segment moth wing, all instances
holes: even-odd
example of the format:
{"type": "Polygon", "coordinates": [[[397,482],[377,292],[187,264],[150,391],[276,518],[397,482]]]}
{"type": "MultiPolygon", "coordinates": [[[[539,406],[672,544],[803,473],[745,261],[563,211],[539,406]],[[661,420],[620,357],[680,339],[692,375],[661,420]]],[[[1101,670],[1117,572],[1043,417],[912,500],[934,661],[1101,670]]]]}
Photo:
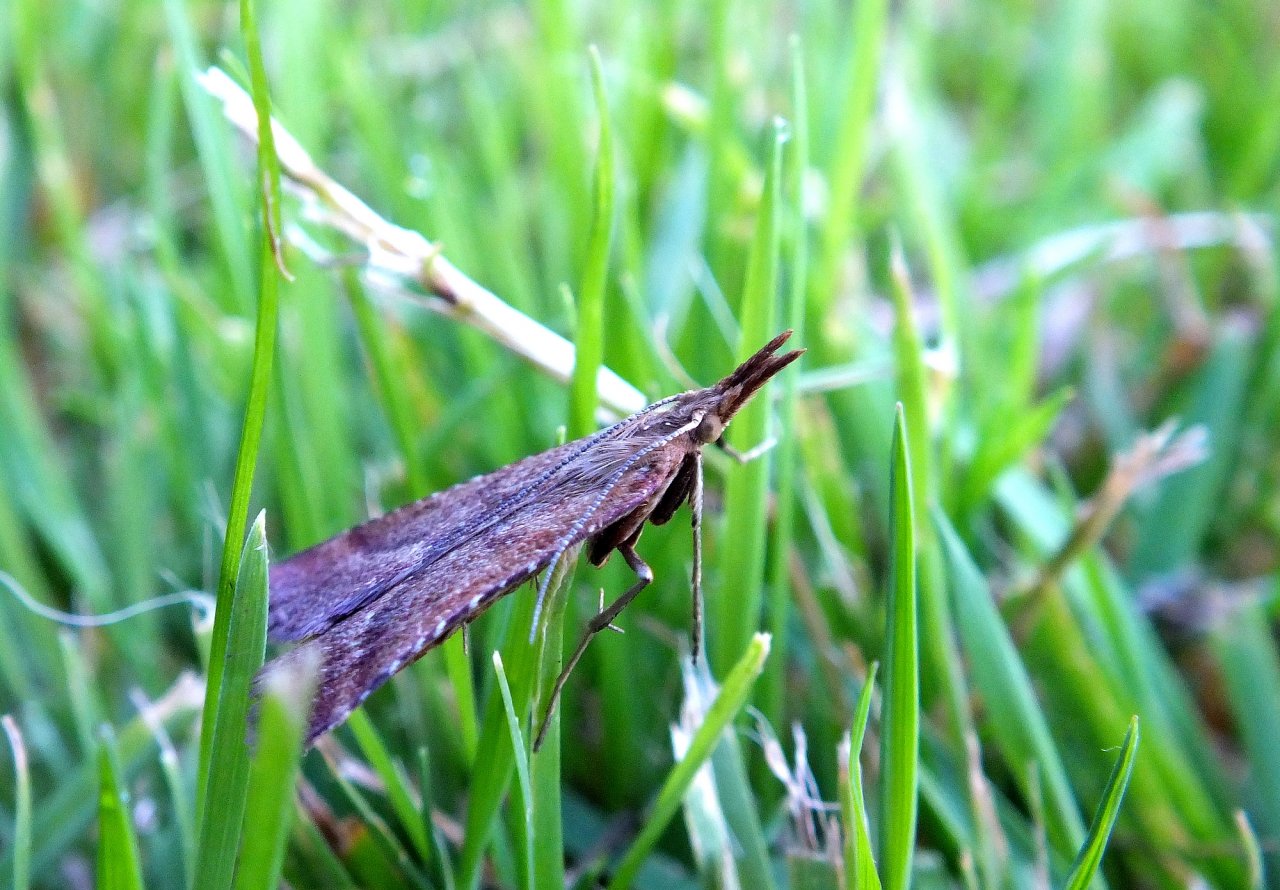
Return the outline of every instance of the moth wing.
{"type": "Polygon", "coordinates": [[[491,518],[505,502],[518,501],[522,489],[582,451],[589,442],[577,439],[406,505],[353,528],[271,566],[268,623],[268,638],[274,642],[301,640],[322,632],[390,589],[458,544],[458,539],[491,518]]]}
{"type": "Polygon", "coordinates": [[[276,660],[299,658],[306,648],[319,652],[320,676],[307,734],[308,744],[344,720],[373,690],[493,603],[497,598],[547,568],[559,549],[581,542],[641,505],[667,483],[684,455],[677,449],[659,451],[625,474],[597,506],[602,487],[559,485],[551,496],[520,507],[479,535],[465,540],[426,570],[403,581],[368,606],[334,623],[331,627],[276,660]],[[574,536],[566,537],[577,519],[588,517],[574,536]]]}

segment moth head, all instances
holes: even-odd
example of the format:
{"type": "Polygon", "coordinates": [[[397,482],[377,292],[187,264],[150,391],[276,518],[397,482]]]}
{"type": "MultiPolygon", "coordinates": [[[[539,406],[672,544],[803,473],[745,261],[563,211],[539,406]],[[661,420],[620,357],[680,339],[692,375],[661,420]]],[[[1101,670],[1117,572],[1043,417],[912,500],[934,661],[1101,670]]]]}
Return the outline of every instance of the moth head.
{"type": "Polygon", "coordinates": [[[778,351],[791,335],[793,331],[787,330],[778,335],[712,388],[716,395],[716,405],[707,411],[698,427],[697,434],[700,441],[709,442],[715,441],[729,421],[765,383],[800,356],[805,350],[794,350],[778,355],[778,351]],[[704,438],[704,428],[707,435],[714,430],[717,434],[712,438],[704,438]]]}

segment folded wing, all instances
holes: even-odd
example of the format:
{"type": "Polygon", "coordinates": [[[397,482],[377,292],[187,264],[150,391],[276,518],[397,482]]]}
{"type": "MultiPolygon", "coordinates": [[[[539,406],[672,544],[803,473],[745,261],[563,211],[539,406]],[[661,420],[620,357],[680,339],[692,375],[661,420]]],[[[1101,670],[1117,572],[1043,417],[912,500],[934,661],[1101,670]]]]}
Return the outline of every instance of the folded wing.
{"type": "Polygon", "coordinates": [[[318,652],[321,673],[307,735],[308,743],[338,724],[378,686],[493,603],[497,598],[545,569],[560,549],[587,539],[652,498],[671,478],[684,454],[659,450],[623,474],[602,504],[597,505],[601,489],[575,485],[554,487],[552,496],[527,501],[490,525],[482,535],[470,536],[433,562],[429,571],[414,574],[384,592],[365,607],[345,616],[276,661],[299,658],[307,650],[318,652]],[[567,533],[579,517],[586,520],[570,540],[567,533]]]}

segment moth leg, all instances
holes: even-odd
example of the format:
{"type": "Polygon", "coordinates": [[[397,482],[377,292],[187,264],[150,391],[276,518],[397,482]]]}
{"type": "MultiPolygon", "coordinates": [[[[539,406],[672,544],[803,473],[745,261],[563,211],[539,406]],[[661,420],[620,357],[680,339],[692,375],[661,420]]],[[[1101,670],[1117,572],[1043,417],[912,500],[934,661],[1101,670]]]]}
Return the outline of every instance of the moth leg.
{"type": "Polygon", "coordinates": [[[762,456],[777,445],[778,441],[776,437],[770,436],[762,442],[745,452],[741,452],[731,446],[721,438],[714,443],[720,450],[740,464],[745,464],[762,456]]]}
{"type": "Polygon", "coordinates": [[[549,700],[534,742],[535,752],[540,748],[549,724],[550,716],[554,711],[568,677],[585,652],[590,641],[594,636],[612,625],[613,621],[640,592],[653,581],[652,569],[634,549],[634,539],[618,544],[617,549],[637,576],[637,581],[611,604],[602,610],[587,623],[587,628],[574,652],[565,665],[557,679],[549,700]]]}
{"type": "Polygon", "coordinates": [[[703,606],[702,583],[703,544],[702,529],[703,499],[703,467],[701,450],[693,452],[694,464],[692,487],[690,497],[691,503],[693,547],[692,588],[692,662],[697,663],[703,643],[703,606]]]}

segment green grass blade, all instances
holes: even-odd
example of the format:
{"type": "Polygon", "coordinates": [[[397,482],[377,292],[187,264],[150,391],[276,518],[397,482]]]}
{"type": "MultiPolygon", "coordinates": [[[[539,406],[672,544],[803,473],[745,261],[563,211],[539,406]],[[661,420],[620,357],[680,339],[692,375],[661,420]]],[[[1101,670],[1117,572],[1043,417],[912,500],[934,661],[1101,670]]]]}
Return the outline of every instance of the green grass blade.
{"type": "MultiPolygon", "coordinates": [[[[720,570],[719,595],[708,597],[708,656],[714,671],[725,670],[745,647],[760,622],[766,548],[767,494],[772,455],[767,453],[743,466],[734,468],[726,484],[720,570]]],[[[780,253],[782,165],[786,134],[785,123],[776,120],[772,129],[768,167],[748,263],[740,311],[740,333],[737,359],[744,360],[777,333],[775,323],[780,253]]],[[[763,443],[769,434],[771,408],[767,396],[750,402],[735,419],[729,436],[744,451],[763,443]]]]}
{"type": "Polygon", "coordinates": [[[684,758],[673,767],[665,780],[642,829],[620,861],[609,883],[609,888],[627,888],[632,886],[643,862],[652,851],[662,833],[679,808],[681,799],[701,767],[713,753],[722,733],[745,705],[769,652],[770,638],[765,634],[756,634],[739,660],[730,671],[718,695],[707,711],[706,718],[695,735],[684,758]]]}
{"type": "Polygon", "coordinates": [[[1015,417],[1003,417],[998,435],[984,436],[964,476],[959,498],[959,515],[968,515],[979,508],[989,496],[991,488],[998,476],[1030,451],[1044,442],[1060,414],[1074,396],[1074,390],[1064,388],[1038,403],[1021,410],[1015,417]]]}
{"type": "Polygon", "coordinates": [[[1248,879],[1247,884],[1249,890],[1263,890],[1266,886],[1266,869],[1261,845],[1245,811],[1237,809],[1236,818],[1241,843],[1243,847],[1247,868],[1248,879]]]}
{"type": "Polygon", "coordinates": [[[892,890],[909,888],[916,831],[920,718],[916,582],[916,535],[910,458],[908,454],[908,431],[902,405],[896,410],[891,465],[891,550],[887,615],[884,700],[881,743],[881,786],[882,802],[880,865],[884,886],[892,890]]]}
{"type": "Polygon", "coordinates": [[[62,628],[58,633],[58,641],[63,663],[69,700],[81,748],[86,753],[95,750],[93,727],[101,722],[101,704],[97,700],[97,688],[86,665],[86,656],[79,637],[69,629],[62,628]]]}
{"type": "Polygon", "coordinates": [[[420,860],[425,863],[429,863],[433,855],[427,833],[427,827],[423,822],[401,765],[394,761],[388,747],[362,707],[353,712],[347,723],[367,761],[383,781],[389,801],[402,829],[408,836],[420,860]]]}
{"type": "Polygon", "coordinates": [[[1085,845],[1081,848],[1065,885],[1066,890],[1086,890],[1097,873],[1133,768],[1140,738],[1138,717],[1134,716],[1131,721],[1118,758],[1090,828],[1085,845]]]}
{"type": "Polygon", "coordinates": [[[850,733],[843,739],[838,750],[839,772],[839,795],[842,817],[844,870],[846,890],[881,890],[881,884],[876,867],[869,827],[860,758],[871,709],[878,663],[873,663],[868,671],[866,681],[859,696],[850,733]]]}
{"type": "Polygon", "coordinates": [[[596,429],[595,413],[598,402],[597,376],[603,360],[605,290],[613,240],[615,179],[613,137],[601,58],[596,46],[590,48],[592,84],[599,120],[599,144],[593,184],[592,213],[585,260],[577,303],[577,319],[575,329],[575,361],[570,387],[569,438],[580,438],[596,429]]]}
{"type": "Polygon", "coordinates": [[[252,304],[252,257],[249,238],[243,224],[242,200],[244,195],[243,178],[234,171],[230,141],[213,102],[196,81],[196,74],[206,67],[196,51],[197,38],[186,8],[186,0],[165,0],[164,4],[169,33],[175,52],[180,86],[210,201],[217,242],[230,282],[231,308],[246,312],[252,304]]]}
{"type": "Polygon", "coordinates": [[[197,890],[221,890],[230,886],[242,832],[250,774],[250,753],[248,749],[250,696],[254,677],[263,664],[265,651],[268,587],[268,560],[264,513],[259,513],[250,531],[238,563],[241,571],[234,591],[222,661],[225,667],[213,725],[204,733],[211,739],[208,787],[202,807],[198,809],[200,823],[195,882],[197,890]]]}
{"type": "Polygon", "coordinates": [[[883,68],[880,62],[886,40],[889,0],[858,0],[849,29],[851,46],[847,55],[841,51],[838,57],[848,59],[848,69],[840,106],[836,115],[839,125],[826,166],[831,196],[826,218],[823,222],[817,269],[810,288],[811,315],[823,318],[833,295],[839,291],[841,266],[857,226],[856,215],[861,205],[860,194],[867,163],[867,152],[876,97],[883,68]]]}
{"type": "MultiPolygon", "coordinates": [[[[258,130],[258,160],[257,181],[262,184],[262,227],[260,232],[258,306],[248,395],[236,463],[216,595],[217,601],[211,647],[197,783],[197,811],[203,810],[213,761],[213,728],[219,711],[226,651],[240,554],[238,542],[248,518],[259,445],[266,412],[277,330],[279,282],[282,270],[276,266],[281,232],[279,163],[275,152],[266,82],[252,0],[240,0],[241,32],[248,58],[258,130]]],[[[263,578],[264,609],[266,579],[263,578]]]]}
{"type": "MultiPolygon", "coordinates": [[[[894,245],[890,257],[890,274],[894,308],[894,327],[891,339],[895,358],[897,390],[904,415],[913,419],[906,427],[906,447],[911,471],[913,517],[924,518],[939,486],[945,484],[935,465],[923,341],[918,330],[911,280],[900,245],[894,245]]],[[[937,543],[927,522],[916,528],[918,637],[924,700],[930,705],[939,700],[946,706],[946,730],[957,742],[971,733],[963,671],[949,624],[945,589],[937,543]]]]}
{"type": "Polygon", "coordinates": [[[97,757],[99,774],[99,833],[96,878],[96,885],[103,890],[142,890],[143,884],[137,842],[119,767],[113,738],[109,728],[104,726],[100,738],[100,745],[97,757]]]}
{"type": "MultiPolygon", "coordinates": [[[[280,172],[271,131],[265,83],[250,0],[241,0],[241,22],[253,77],[253,101],[259,113],[259,181],[267,183],[259,255],[259,299],[253,344],[253,360],[234,476],[218,581],[218,604],[214,617],[205,703],[204,730],[200,740],[200,769],[197,774],[196,809],[204,809],[212,762],[212,733],[218,715],[236,578],[239,574],[239,539],[246,523],[253,490],[253,479],[271,379],[271,365],[275,351],[275,331],[279,310],[279,272],[275,264],[274,238],[280,231],[279,213],[280,172]]],[[[261,587],[266,587],[265,575],[261,587]]]]}
{"type": "Polygon", "coordinates": [[[1066,768],[1025,667],[986,582],[945,515],[935,509],[933,516],[950,582],[955,623],[970,666],[975,691],[982,695],[992,742],[1009,764],[1020,767],[1015,771],[1024,792],[1029,793],[1030,777],[1022,766],[1034,762],[1042,776],[1047,807],[1046,820],[1050,842],[1066,858],[1084,843],[1085,828],[1067,777],[1066,768]]]}
{"type": "MultiPolygon", "coordinates": [[[[1272,837],[1280,825],[1280,740],[1275,729],[1280,725],[1280,665],[1271,631],[1272,620],[1268,608],[1259,603],[1241,606],[1212,636],[1213,647],[1219,658],[1228,700],[1243,751],[1250,766],[1249,781],[1250,818],[1263,837],[1272,837]]],[[[1280,868],[1280,852],[1268,849],[1266,859],[1270,872],[1280,868]]]]}
{"type": "MultiPolygon", "coordinates": [[[[764,811],[761,798],[754,790],[749,779],[747,767],[748,757],[735,733],[725,733],[713,752],[711,762],[718,796],[722,802],[726,821],[733,844],[732,849],[737,871],[743,885],[761,890],[773,890],[774,880],[768,843],[763,825],[764,811]]],[[[706,661],[700,661],[699,672],[705,669],[706,661]]],[[[710,675],[706,672],[707,685],[711,686],[710,675]]]]}
{"type": "Polygon", "coordinates": [[[1183,419],[1186,424],[1203,424],[1208,431],[1211,454],[1209,459],[1162,482],[1156,497],[1140,514],[1142,521],[1128,570],[1132,578],[1142,578],[1154,573],[1178,570],[1193,562],[1212,520],[1222,510],[1223,486],[1236,459],[1235,451],[1249,376],[1252,343],[1250,335],[1234,327],[1225,327],[1198,376],[1191,403],[1183,419]]]}
{"type": "MultiPolygon", "coordinates": [[[[89,759],[79,763],[64,777],[54,793],[35,802],[32,824],[31,870],[36,874],[49,867],[78,839],[94,818],[99,780],[97,760],[89,759]]],[[[131,720],[119,734],[116,747],[121,776],[130,777],[139,770],[150,749],[153,734],[141,716],[131,720]]],[[[192,677],[188,676],[180,679],[165,701],[156,704],[157,718],[166,723],[188,716],[199,706],[199,692],[192,677]]],[[[14,851],[6,849],[0,860],[0,874],[11,872],[14,866],[14,851]]]]}
{"type": "Polygon", "coordinates": [[[274,890],[279,886],[286,845],[294,814],[294,788],[318,664],[313,661],[300,661],[285,671],[272,671],[265,677],[256,728],[256,747],[250,767],[241,853],[235,879],[236,890],[274,890]]]}
{"type": "MultiPolygon", "coordinates": [[[[493,827],[515,766],[515,758],[503,700],[496,691],[491,693],[485,706],[474,769],[471,775],[470,796],[458,871],[459,887],[475,888],[481,879],[485,852],[493,835],[493,827]]],[[[503,661],[513,682],[511,688],[513,708],[522,719],[528,714],[543,657],[543,634],[530,643],[529,636],[536,597],[526,589],[516,600],[507,625],[503,661]]],[[[563,558],[548,588],[544,617],[549,620],[564,607],[557,602],[571,574],[577,557],[563,558]]]]}
{"type": "Polygon", "coordinates": [[[500,652],[494,651],[493,661],[512,748],[520,798],[520,811],[523,824],[525,847],[523,851],[525,886],[531,888],[536,886],[533,876],[534,864],[533,796],[528,753],[521,727],[521,720],[516,711],[500,652]]]}
{"type": "MultiPolygon", "coordinates": [[[[535,886],[561,887],[565,885],[561,713],[561,705],[557,705],[556,711],[547,716],[548,723],[540,749],[531,753],[529,766],[532,797],[533,878],[535,886]]],[[[542,649],[538,669],[536,703],[548,702],[563,666],[565,620],[575,565],[567,565],[561,579],[553,579],[555,589],[549,590],[542,632],[542,649]]],[[[532,717],[540,725],[543,717],[538,706],[532,717]]]]}
{"type": "MultiPolygon", "coordinates": [[[[773,531],[769,538],[768,630],[774,641],[775,655],[761,677],[758,699],[769,722],[778,726],[784,719],[783,709],[788,652],[787,627],[791,613],[790,569],[793,545],[797,533],[796,510],[800,496],[798,481],[800,477],[798,421],[798,392],[803,356],[777,385],[782,394],[778,404],[779,443],[775,451],[777,505],[773,531]]],[[[804,189],[809,160],[808,94],[804,71],[804,53],[798,35],[791,39],[792,99],[791,148],[785,160],[784,183],[788,206],[782,250],[790,279],[787,294],[787,327],[794,331],[793,340],[802,347],[805,343],[806,288],[808,283],[809,252],[807,222],[804,210],[804,189]]]]}
{"type": "Polygon", "coordinates": [[[30,865],[32,841],[32,805],[31,786],[26,747],[17,723],[11,715],[6,714],[0,717],[0,722],[7,737],[14,764],[14,787],[15,791],[14,822],[12,837],[12,887],[16,890],[27,890],[30,884],[30,865]]]}
{"type": "Polygon", "coordinates": [[[321,753],[335,782],[365,828],[344,853],[343,864],[349,868],[358,883],[377,885],[393,885],[406,881],[415,886],[427,887],[426,878],[416,866],[408,849],[391,829],[366,796],[346,774],[336,756],[336,749],[321,748],[321,753]]]}

